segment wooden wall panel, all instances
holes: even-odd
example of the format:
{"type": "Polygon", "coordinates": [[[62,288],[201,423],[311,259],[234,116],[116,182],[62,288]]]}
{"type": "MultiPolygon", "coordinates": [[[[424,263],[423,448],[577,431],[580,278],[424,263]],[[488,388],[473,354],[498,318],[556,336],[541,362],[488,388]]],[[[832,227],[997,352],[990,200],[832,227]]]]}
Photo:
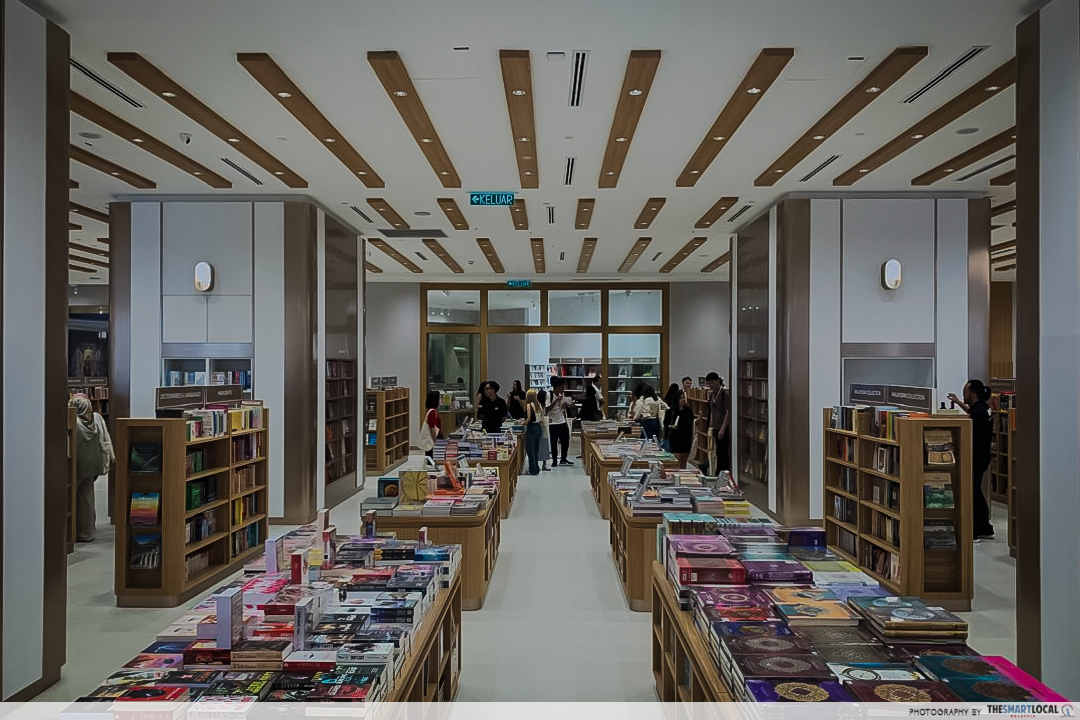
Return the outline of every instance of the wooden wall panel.
{"type": "Polygon", "coordinates": [[[1013,305],[1013,292],[1014,284],[1010,282],[992,282],[990,286],[990,328],[989,335],[990,357],[990,370],[992,378],[1014,378],[1013,357],[1013,336],[1014,328],[1013,305]]]}

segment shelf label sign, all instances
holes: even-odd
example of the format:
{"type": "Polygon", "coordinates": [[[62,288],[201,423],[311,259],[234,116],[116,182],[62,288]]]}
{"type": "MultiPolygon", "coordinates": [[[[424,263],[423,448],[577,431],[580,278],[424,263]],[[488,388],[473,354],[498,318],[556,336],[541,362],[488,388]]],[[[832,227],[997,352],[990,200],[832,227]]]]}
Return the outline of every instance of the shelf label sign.
{"type": "Polygon", "coordinates": [[[515,192],[487,191],[477,191],[475,192],[470,192],[470,205],[505,206],[510,206],[514,204],[515,200],[515,192]]]}
{"type": "Polygon", "coordinates": [[[887,389],[887,403],[908,409],[930,413],[934,411],[933,388],[890,385],[887,389]]]}
{"type": "Polygon", "coordinates": [[[849,387],[849,393],[848,402],[858,404],[880,405],[885,403],[886,391],[886,386],[882,385],[856,384],[851,384],[849,387]]]}
{"type": "Polygon", "coordinates": [[[510,279],[506,281],[507,287],[512,288],[527,288],[531,287],[532,283],[532,279],[510,279]]]}

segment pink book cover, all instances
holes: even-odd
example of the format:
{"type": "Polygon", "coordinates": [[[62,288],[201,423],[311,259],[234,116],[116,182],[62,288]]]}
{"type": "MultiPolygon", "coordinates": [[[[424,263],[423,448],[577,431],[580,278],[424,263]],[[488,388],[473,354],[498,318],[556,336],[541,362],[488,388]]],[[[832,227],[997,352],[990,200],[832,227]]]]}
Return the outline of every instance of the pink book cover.
{"type": "Polygon", "coordinates": [[[1043,702],[1069,702],[1069,700],[1051,689],[1017,667],[1004,657],[1000,656],[986,656],[982,659],[1000,670],[1001,674],[1006,678],[1028,690],[1043,702]]]}

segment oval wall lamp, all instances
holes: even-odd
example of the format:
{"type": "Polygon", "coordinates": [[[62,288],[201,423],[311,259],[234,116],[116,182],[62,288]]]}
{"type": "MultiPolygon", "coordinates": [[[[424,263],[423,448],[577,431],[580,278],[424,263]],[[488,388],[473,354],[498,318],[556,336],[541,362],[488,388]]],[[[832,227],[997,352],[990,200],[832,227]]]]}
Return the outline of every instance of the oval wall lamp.
{"type": "Polygon", "coordinates": [[[888,259],[881,267],[880,283],[883,289],[890,290],[896,290],[901,286],[902,280],[902,270],[900,262],[895,259],[888,259]]]}
{"type": "Polygon", "coordinates": [[[194,286],[197,291],[204,292],[212,290],[214,285],[215,277],[214,269],[208,262],[198,262],[194,268],[194,286]]]}

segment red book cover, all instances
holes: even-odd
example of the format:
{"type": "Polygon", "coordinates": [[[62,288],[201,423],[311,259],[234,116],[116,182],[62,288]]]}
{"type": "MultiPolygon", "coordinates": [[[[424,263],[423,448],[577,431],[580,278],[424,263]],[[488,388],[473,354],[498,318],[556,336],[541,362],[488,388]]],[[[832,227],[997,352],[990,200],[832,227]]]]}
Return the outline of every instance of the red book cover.
{"type": "Polygon", "coordinates": [[[216,642],[212,640],[197,642],[184,651],[183,662],[185,666],[196,665],[229,665],[231,657],[231,650],[226,648],[218,648],[216,642]]]}
{"type": "Polygon", "coordinates": [[[120,701],[164,701],[181,702],[189,699],[189,688],[180,686],[137,686],[130,689],[115,700],[120,701]]]}
{"type": "Polygon", "coordinates": [[[676,559],[678,569],[680,584],[684,585],[695,584],[744,584],[746,577],[745,569],[739,561],[727,558],[690,558],[680,557],[676,559]]]}
{"type": "Polygon", "coordinates": [[[319,683],[308,696],[308,701],[364,701],[372,688],[370,684],[339,684],[319,683]]]}

